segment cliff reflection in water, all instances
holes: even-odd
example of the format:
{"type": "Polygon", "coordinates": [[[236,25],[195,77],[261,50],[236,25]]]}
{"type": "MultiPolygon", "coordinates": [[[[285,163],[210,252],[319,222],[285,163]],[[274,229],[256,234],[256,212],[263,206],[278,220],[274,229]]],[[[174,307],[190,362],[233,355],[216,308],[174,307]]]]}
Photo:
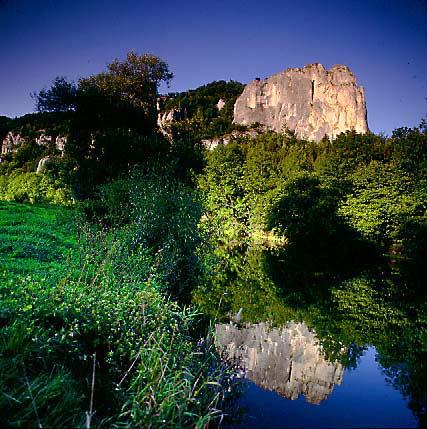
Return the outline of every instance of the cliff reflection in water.
{"type": "Polygon", "coordinates": [[[319,404],[332,393],[334,386],[342,383],[344,368],[341,363],[326,360],[315,334],[309,330],[305,324],[291,322],[281,328],[273,328],[267,323],[250,324],[240,327],[233,324],[216,324],[216,339],[219,346],[223,349],[225,357],[241,367],[248,378],[262,388],[274,391],[287,399],[294,400],[303,394],[308,403],[319,404]]]}

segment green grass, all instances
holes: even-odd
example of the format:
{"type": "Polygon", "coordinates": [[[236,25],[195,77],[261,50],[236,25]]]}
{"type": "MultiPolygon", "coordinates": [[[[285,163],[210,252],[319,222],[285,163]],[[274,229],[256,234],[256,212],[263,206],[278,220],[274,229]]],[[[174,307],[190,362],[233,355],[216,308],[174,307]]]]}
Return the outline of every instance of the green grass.
{"type": "Polygon", "coordinates": [[[50,273],[61,271],[67,264],[67,260],[71,255],[72,251],[76,249],[76,229],[73,220],[73,209],[59,206],[40,206],[0,201],[0,243],[1,271],[6,271],[10,277],[25,274],[30,274],[37,277],[44,276],[50,273]]]}

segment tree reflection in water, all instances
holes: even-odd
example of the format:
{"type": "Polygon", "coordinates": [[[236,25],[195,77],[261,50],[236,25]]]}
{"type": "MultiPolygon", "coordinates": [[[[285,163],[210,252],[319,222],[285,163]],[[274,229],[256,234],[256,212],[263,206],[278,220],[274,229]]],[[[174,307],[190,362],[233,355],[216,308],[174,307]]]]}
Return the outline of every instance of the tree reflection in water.
{"type": "Polygon", "coordinates": [[[194,292],[193,301],[199,304],[206,313],[226,322],[241,309],[242,326],[217,324],[218,342],[229,349],[229,357],[241,359],[250,376],[262,387],[276,391],[290,399],[302,393],[310,402],[322,401],[341,380],[343,368],[357,368],[358,361],[368,346],[375,346],[378,360],[387,381],[408,400],[408,405],[423,428],[427,423],[427,300],[419,277],[414,277],[415,269],[412,265],[409,277],[398,263],[390,264],[367,250],[357,264],[346,263],[333,252],[334,262],[324,256],[318,260],[314,255],[293,249],[278,252],[256,247],[240,246],[232,249],[218,248],[206,258],[205,265],[214,273],[209,283],[194,292]],[[299,365],[297,371],[292,365],[299,365]]]}

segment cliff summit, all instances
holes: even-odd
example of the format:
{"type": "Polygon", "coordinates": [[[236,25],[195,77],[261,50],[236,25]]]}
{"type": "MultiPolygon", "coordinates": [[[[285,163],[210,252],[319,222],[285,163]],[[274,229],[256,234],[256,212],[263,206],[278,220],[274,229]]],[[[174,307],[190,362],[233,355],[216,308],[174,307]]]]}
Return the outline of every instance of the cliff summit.
{"type": "Polygon", "coordinates": [[[264,80],[256,79],[248,84],[236,101],[234,107],[234,123],[245,125],[259,123],[276,132],[282,132],[286,129],[295,131],[298,138],[319,141],[326,135],[332,139],[342,132],[353,130],[359,133],[366,133],[368,129],[366,104],[363,86],[357,86],[355,76],[347,66],[337,65],[328,70],[318,63],[308,65],[302,68],[291,68],[276,74],[264,80]]]}

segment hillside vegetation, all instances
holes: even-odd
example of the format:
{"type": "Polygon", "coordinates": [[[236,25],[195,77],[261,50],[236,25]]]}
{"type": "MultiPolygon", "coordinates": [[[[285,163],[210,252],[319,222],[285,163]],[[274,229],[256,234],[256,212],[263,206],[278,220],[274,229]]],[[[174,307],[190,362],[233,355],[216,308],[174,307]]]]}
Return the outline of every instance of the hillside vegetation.
{"type": "Polygon", "coordinates": [[[179,119],[172,124],[172,131],[173,138],[192,138],[196,140],[213,138],[224,134],[238,127],[233,124],[234,105],[237,98],[243,91],[244,85],[238,82],[232,81],[214,81],[214,82],[204,85],[196,89],[178,93],[170,93],[165,96],[165,100],[162,105],[161,112],[167,112],[174,109],[178,112],[179,119]],[[221,99],[224,105],[218,109],[218,103],[221,99]]]}
{"type": "Polygon", "coordinates": [[[257,234],[273,231],[279,236],[285,236],[288,243],[302,246],[313,255],[320,254],[346,231],[371,241],[383,251],[415,258],[418,251],[426,245],[427,197],[427,130],[424,123],[418,128],[396,130],[390,139],[372,134],[360,135],[351,132],[339,135],[334,141],[324,140],[318,144],[297,139],[291,134],[285,135],[266,133],[254,139],[238,139],[207,154],[207,164],[203,173],[198,178],[199,187],[202,192],[206,209],[206,226],[212,234],[239,242],[257,234]]]}
{"type": "Polygon", "coordinates": [[[219,407],[227,387],[226,373],[212,344],[209,328],[196,309],[187,305],[192,287],[203,274],[196,255],[200,240],[197,229],[202,207],[191,184],[192,171],[201,167],[201,154],[190,144],[172,145],[157,133],[153,115],[159,82],[171,78],[166,64],[155,56],[130,54],[126,61],[113,62],[106,72],[82,80],[76,85],[58,77],[50,89],[41,90],[35,97],[40,113],[6,123],[27,138],[23,145],[2,159],[0,176],[1,280],[0,376],[2,389],[0,401],[0,427],[204,427],[221,418],[219,407]],[[37,145],[34,139],[42,126],[46,133],[61,132],[65,123],[68,140],[62,155],[55,152],[55,148],[37,145]],[[41,174],[33,171],[41,156],[53,157],[41,174]],[[40,203],[54,203],[60,206],[41,206],[40,203]]]}

